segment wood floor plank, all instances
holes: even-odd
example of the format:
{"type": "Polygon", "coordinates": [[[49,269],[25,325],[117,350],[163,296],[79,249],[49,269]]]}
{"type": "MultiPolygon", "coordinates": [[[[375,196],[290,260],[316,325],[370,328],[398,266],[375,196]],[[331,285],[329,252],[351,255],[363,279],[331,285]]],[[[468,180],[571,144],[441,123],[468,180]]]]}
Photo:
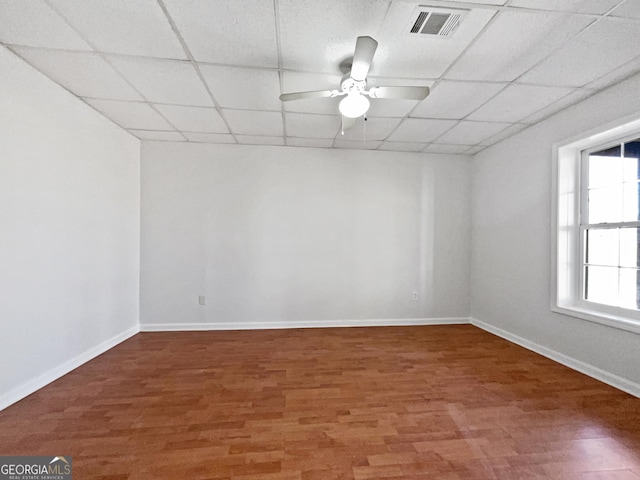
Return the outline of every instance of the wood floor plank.
{"type": "Polygon", "coordinates": [[[0,413],[0,455],[70,455],[77,479],[134,480],[187,478],[204,480],[431,479],[535,479],[640,480],[640,400],[469,325],[448,326],[151,333],[139,334],[0,413]]]}

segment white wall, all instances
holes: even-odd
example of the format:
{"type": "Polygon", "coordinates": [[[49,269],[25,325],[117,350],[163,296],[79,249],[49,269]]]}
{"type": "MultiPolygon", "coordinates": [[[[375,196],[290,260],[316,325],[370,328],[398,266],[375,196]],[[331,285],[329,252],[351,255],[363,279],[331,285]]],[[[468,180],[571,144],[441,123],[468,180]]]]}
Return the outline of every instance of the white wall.
{"type": "Polygon", "coordinates": [[[0,409],[26,395],[106,349],[138,330],[139,236],[139,142],[76,98],[37,72],[5,48],[0,46],[0,334],[2,340],[0,370],[0,409]]]}
{"type": "Polygon", "coordinates": [[[567,316],[551,313],[551,216],[552,144],[633,114],[640,116],[640,76],[636,76],[546,120],[479,154],[473,159],[472,232],[471,315],[503,335],[515,335],[522,338],[512,338],[575,367],[640,395],[640,335],[567,316]]]}
{"type": "Polygon", "coordinates": [[[403,323],[424,322],[428,319],[467,319],[469,311],[469,166],[467,157],[301,148],[142,142],[141,324],[143,329],[228,328],[258,328],[309,325],[330,325],[385,324],[404,318],[403,323]],[[206,295],[206,306],[198,305],[198,295],[206,295]],[[413,301],[412,291],[419,291],[419,301],[413,301]]]}

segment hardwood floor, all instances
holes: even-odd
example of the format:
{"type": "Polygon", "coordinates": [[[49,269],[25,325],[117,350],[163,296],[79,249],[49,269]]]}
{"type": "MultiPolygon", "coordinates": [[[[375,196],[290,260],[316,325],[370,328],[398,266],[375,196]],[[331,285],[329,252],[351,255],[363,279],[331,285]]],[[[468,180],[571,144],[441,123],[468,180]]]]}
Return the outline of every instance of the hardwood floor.
{"type": "Polygon", "coordinates": [[[450,326],[203,332],[141,333],[0,413],[0,455],[71,455],[75,479],[224,479],[245,480],[412,479],[609,479],[640,480],[640,400],[469,325],[450,326]]]}

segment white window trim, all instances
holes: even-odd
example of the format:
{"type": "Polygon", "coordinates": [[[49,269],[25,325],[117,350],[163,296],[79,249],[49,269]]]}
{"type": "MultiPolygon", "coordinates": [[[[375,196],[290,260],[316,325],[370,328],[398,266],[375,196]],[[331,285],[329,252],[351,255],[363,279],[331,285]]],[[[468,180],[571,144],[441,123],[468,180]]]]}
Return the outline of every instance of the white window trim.
{"type": "Polygon", "coordinates": [[[580,214],[581,184],[581,151],[634,135],[640,136],[640,118],[634,115],[583,134],[553,145],[552,192],[552,231],[551,310],[557,313],[571,316],[625,330],[640,333],[640,312],[616,307],[611,307],[582,300],[581,287],[579,261],[581,253],[580,214]]]}

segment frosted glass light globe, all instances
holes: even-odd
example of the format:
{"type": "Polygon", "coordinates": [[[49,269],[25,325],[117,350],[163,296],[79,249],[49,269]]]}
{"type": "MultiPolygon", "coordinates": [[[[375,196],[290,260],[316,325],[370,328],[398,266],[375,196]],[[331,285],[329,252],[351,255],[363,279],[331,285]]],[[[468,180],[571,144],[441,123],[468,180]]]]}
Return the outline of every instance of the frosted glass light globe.
{"type": "Polygon", "coordinates": [[[350,118],[357,118],[363,115],[368,111],[370,104],[369,100],[363,95],[359,93],[350,93],[343,99],[342,99],[339,105],[339,110],[343,116],[350,118]]]}

